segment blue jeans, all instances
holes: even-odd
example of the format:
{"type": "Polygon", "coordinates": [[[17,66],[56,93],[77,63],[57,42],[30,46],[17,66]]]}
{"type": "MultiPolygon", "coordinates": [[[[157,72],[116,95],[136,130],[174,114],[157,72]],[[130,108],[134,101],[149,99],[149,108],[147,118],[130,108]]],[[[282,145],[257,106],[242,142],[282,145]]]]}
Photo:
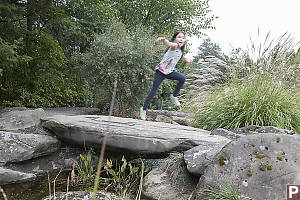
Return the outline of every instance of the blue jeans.
{"type": "Polygon", "coordinates": [[[155,95],[160,85],[164,79],[177,80],[178,80],[178,82],[175,89],[173,93],[173,96],[176,97],[179,93],[179,92],[183,85],[186,79],[185,75],[176,71],[174,71],[171,73],[167,75],[166,75],[162,73],[157,69],[154,76],[153,85],[152,89],[148,95],[145,102],[143,106],[143,110],[147,110],[149,104],[151,100],[155,95]]]}

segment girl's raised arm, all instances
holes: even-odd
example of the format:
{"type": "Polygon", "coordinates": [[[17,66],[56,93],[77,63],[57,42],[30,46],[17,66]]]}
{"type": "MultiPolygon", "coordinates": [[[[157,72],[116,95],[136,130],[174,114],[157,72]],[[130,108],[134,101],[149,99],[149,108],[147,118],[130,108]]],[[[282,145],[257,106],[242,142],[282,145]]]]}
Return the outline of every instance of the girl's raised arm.
{"type": "Polygon", "coordinates": [[[171,48],[172,49],[176,49],[178,46],[178,44],[173,42],[171,42],[164,37],[159,37],[154,41],[157,42],[164,42],[162,43],[166,45],[166,46],[171,48]]]}

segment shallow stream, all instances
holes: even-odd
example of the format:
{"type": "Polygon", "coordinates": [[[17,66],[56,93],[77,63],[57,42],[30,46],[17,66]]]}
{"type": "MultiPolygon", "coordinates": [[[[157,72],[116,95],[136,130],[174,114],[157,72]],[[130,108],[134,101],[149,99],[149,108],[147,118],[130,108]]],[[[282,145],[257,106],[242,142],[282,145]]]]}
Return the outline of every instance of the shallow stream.
{"type": "MultiPolygon", "coordinates": [[[[8,200],[40,200],[47,196],[49,196],[49,185],[48,176],[39,177],[39,178],[33,182],[14,184],[2,186],[7,196],[8,200]]],[[[60,174],[59,175],[55,181],[55,191],[66,192],[67,190],[67,178],[69,174],[69,172],[65,172],[60,174]]],[[[70,185],[68,189],[70,191],[76,191],[80,190],[87,191],[92,191],[93,189],[93,185],[91,184],[79,184],[75,186],[70,185]]],[[[51,174],[53,175],[49,175],[51,186],[51,195],[53,196],[54,187],[54,183],[53,182],[57,174],[51,174]]],[[[2,200],[3,198],[0,192],[0,199],[2,200]]]]}

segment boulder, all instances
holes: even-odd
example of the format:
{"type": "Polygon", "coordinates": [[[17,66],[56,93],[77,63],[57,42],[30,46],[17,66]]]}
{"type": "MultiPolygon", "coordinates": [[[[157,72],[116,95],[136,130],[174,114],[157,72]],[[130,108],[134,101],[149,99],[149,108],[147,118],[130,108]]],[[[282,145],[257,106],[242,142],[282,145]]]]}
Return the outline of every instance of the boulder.
{"type": "Polygon", "coordinates": [[[42,119],[42,126],[47,129],[50,130],[62,140],[75,144],[87,147],[89,146],[100,147],[108,127],[109,125],[109,133],[107,139],[107,147],[111,150],[124,152],[128,151],[138,154],[165,154],[172,151],[177,151],[179,152],[187,150],[195,146],[202,145],[208,146],[226,142],[228,139],[221,136],[211,136],[209,131],[191,127],[166,123],[140,120],[128,118],[112,117],[96,115],[80,115],[76,116],[56,115],[54,116],[46,117],[42,119]]]}
{"type": "Polygon", "coordinates": [[[199,181],[197,188],[197,192],[196,199],[202,199],[201,193],[207,186],[218,187],[220,184],[234,187],[240,195],[246,196],[256,200],[263,200],[286,199],[286,184],[299,184],[300,180],[300,135],[262,133],[241,137],[228,144],[215,156],[214,160],[205,170],[199,181]]]}
{"type": "Polygon", "coordinates": [[[225,143],[221,143],[214,145],[209,146],[201,145],[195,147],[189,150],[184,152],[184,158],[185,162],[187,165],[187,170],[192,174],[196,176],[198,176],[202,175],[207,166],[212,162],[216,154],[220,152],[224,146],[230,142],[231,141],[226,141],[225,143]]]}
{"type": "Polygon", "coordinates": [[[46,155],[50,154],[56,151],[60,148],[60,141],[53,137],[45,135],[27,134],[15,133],[3,131],[0,131],[0,166],[12,162],[19,162],[46,155]]]}
{"type": "Polygon", "coordinates": [[[152,170],[145,176],[143,183],[143,188],[142,193],[147,199],[172,200],[186,200],[190,198],[197,184],[198,179],[189,174],[186,168],[186,166],[182,158],[178,158],[175,160],[170,160],[163,165],[152,170]]]}
{"type": "Polygon", "coordinates": [[[18,183],[35,180],[37,176],[31,173],[25,173],[8,169],[1,167],[0,168],[0,185],[12,184],[13,183],[18,183]]]}
{"type": "MultiPolygon", "coordinates": [[[[31,129],[35,127],[40,123],[40,119],[45,116],[45,111],[41,108],[36,109],[18,108],[7,108],[0,111],[0,130],[18,132],[25,132],[27,128],[28,129],[31,129]]],[[[32,131],[30,130],[26,132],[32,133],[32,131]]]]}

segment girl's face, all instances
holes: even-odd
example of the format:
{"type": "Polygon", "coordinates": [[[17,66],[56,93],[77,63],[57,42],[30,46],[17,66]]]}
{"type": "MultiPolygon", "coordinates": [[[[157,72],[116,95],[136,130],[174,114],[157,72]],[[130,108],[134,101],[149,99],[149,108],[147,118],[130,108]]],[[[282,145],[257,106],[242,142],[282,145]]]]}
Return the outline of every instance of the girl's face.
{"type": "Polygon", "coordinates": [[[175,42],[180,46],[178,47],[182,47],[185,43],[186,39],[184,34],[182,33],[180,33],[175,37],[174,42],[175,42]]]}

